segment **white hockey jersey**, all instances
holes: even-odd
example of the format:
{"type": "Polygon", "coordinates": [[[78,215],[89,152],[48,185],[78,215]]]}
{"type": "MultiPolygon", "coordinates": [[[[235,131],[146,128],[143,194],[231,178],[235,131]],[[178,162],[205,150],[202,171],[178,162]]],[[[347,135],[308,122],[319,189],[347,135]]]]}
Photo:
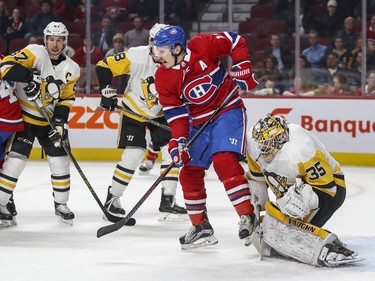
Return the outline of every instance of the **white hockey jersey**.
{"type": "MultiPolygon", "coordinates": [[[[156,70],[159,65],[155,63],[149,53],[150,51],[149,46],[140,46],[128,49],[128,50],[106,58],[105,60],[99,62],[97,65],[105,68],[109,68],[114,76],[126,74],[130,75],[128,83],[123,96],[123,103],[131,109],[132,111],[152,119],[163,116],[162,108],[159,102],[159,98],[155,88],[154,77],[156,70]]],[[[145,122],[145,121],[132,115],[124,114],[141,122],[145,122]]]]}
{"type": "Polygon", "coordinates": [[[248,178],[257,181],[266,183],[271,189],[277,198],[281,197],[283,192],[290,186],[296,182],[296,176],[300,177],[314,188],[319,190],[333,197],[336,193],[338,187],[345,187],[344,177],[339,164],[329,153],[323,144],[310,132],[298,125],[294,124],[288,124],[289,130],[289,142],[285,143],[272,160],[267,163],[261,155],[260,157],[260,152],[256,149],[257,145],[253,139],[250,131],[247,136],[247,156],[249,171],[247,174],[248,178]]]}
{"type": "MultiPolygon", "coordinates": [[[[29,69],[34,69],[38,70],[39,74],[44,80],[41,85],[41,95],[42,103],[48,112],[52,115],[55,107],[59,105],[66,105],[69,109],[73,105],[75,98],[75,89],[76,82],[79,78],[80,74],[79,66],[70,58],[66,57],[57,64],[53,65],[46,48],[42,45],[31,44],[23,49],[10,55],[5,57],[2,62],[1,75],[4,76],[14,65],[19,64],[29,69]]],[[[23,89],[28,84],[17,82],[16,87],[17,96],[20,101],[24,121],[35,125],[46,126],[48,123],[33,101],[29,101],[23,89]]]]}

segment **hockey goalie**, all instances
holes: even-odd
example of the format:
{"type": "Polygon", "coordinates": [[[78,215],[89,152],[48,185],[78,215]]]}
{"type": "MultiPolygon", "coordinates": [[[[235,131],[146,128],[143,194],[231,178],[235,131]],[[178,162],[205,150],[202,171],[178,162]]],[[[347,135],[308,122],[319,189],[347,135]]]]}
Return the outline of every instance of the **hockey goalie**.
{"type": "Polygon", "coordinates": [[[268,114],[257,122],[247,136],[247,157],[249,169],[247,173],[254,204],[258,207],[258,214],[263,210],[266,214],[260,218],[261,223],[257,227],[252,236],[252,241],[261,256],[281,256],[294,259],[310,265],[331,267],[363,260],[355,251],[349,249],[334,233],[322,228],[325,224],[344,202],[346,195],[346,188],[344,176],[339,164],[329,153],[323,144],[310,132],[298,125],[289,123],[281,116],[268,114]],[[271,189],[275,196],[275,202],[269,201],[267,188],[271,189]]]}

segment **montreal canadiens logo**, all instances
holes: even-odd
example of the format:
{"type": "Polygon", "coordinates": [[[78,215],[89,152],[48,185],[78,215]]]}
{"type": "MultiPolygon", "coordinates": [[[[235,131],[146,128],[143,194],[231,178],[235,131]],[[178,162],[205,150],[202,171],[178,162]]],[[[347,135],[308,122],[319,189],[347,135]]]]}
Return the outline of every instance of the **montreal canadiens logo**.
{"type": "Polygon", "coordinates": [[[216,91],[217,87],[217,86],[212,84],[212,80],[210,76],[204,76],[191,82],[185,87],[184,92],[185,98],[190,102],[194,104],[202,104],[206,102],[211,99],[216,91]]]}

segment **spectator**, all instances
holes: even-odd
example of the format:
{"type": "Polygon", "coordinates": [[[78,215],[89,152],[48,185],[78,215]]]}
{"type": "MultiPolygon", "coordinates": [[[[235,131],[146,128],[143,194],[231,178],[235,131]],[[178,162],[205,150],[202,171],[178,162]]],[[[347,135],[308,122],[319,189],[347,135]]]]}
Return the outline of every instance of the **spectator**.
{"type": "Polygon", "coordinates": [[[8,9],[5,3],[6,2],[0,1],[0,40],[2,37],[3,39],[5,35],[7,30],[9,13],[8,9]]]}
{"type": "Polygon", "coordinates": [[[347,79],[344,75],[340,74],[335,74],[333,77],[333,86],[329,86],[328,91],[328,95],[335,96],[350,96],[351,94],[347,84],[347,79]]]}
{"type": "Polygon", "coordinates": [[[73,19],[73,9],[72,11],[67,1],[65,0],[51,0],[53,1],[52,12],[56,14],[61,20],[66,21],[72,21],[73,19]]]}
{"type": "Polygon", "coordinates": [[[326,37],[332,39],[333,39],[334,35],[341,29],[342,25],[342,18],[338,11],[337,6],[337,1],[333,0],[331,0],[327,2],[327,9],[320,18],[319,29],[320,34],[322,37],[326,37]]]}
{"type": "Polygon", "coordinates": [[[265,88],[265,84],[268,80],[277,81],[279,80],[280,74],[278,67],[278,63],[276,57],[272,55],[267,55],[269,56],[266,56],[263,63],[263,67],[257,75],[257,79],[260,83],[261,84],[257,87],[265,88]]]}
{"type": "Polygon", "coordinates": [[[374,52],[375,48],[375,15],[373,15],[372,17],[371,15],[370,24],[368,28],[367,27],[366,36],[368,45],[371,49],[372,52],[374,52]]]}
{"type": "Polygon", "coordinates": [[[165,21],[167,24],[174,25],[179,25],[183,27],[185,26],[185,22],[189,17],[189,11],[186,4],[185,0],[166,0],[165,3],[165,21]]]}
{"type": "Polygon", "coordinates": [[[339,67],[345,70],[350,69],[352,68],[353,60],[353,56],[351,52],[345,48],[343,37],[337,36],[334,41],[334,47],[330,49],[332,50],[330,52],[337,54],[338,58],[338,63],[339,67]]]}
{"type": "Polygon", "coordinates": [[[42,38],[43,38],[43,31],[48,24],[53,21],[55,22],[59,22],[60,21],[58,15],[52,12],[52,5],[53,5],[51,0],[42,0],[41,3],[41,10],[34,15],[31,19],[29,23],[29,31],[25,36],[25,38],[29,38],[32,35],[36,35],[42,38]]]}
{"type": "Polygon", "coordinates": [[[103,15],[101,21],[101,28],[98,32],[94,33],[93,40],[93,41],[98,42],[98,46],[100,50],[101,50],[103,55],[111,48],[112,48],[112,39],[116,32],[114,27],[112,21],[111,17],[107,15],[103,15]]]}
{"type": "Polygon", "coordinates": [[[358,88],[355,93],[355,96],[374,97],[375,97],[375,71],[369,71],[367,75],[367,80],[366,78],[367,84],[365,87],[365,92],[363,95],[362,91],[362,87],[358,88]]]}
{"type": "Polygon", "coordinates": [[[28,29],[27,25],[24,19],[22,19],[20,13],[20,9],[18,8],[14,8],[12,12],[12,16],[9,18],[8,25],[6,31],[6,36],[5,34],[6,39],[10,40],[18,38],[24,38],[25,34],[27,33],[28,29]]]}
{"type": "Polygon", "coordinates": [[[156,5],[155,4],[153,0],[131,0],[128,7],[128,17],[132,20],[137,16],[141,17],[144,21],[154,21],[158,14],[158,9],[157,11],[158,6],[156,5]]]}
{"type": "Polygon", "coordinates": [[[272,34],[271,37],[270,41],[271,47],[265,49],[265,53],[263,54],[267,55],[265,56],[272,55],[277,59],[278,64],[278,68],[282,75],[288,72],[289,72],[292,67],[293,62],[293,58],[290,50],[287,46],[283,45],[280,44],[280,35],[278,34],[272,34]]]}
{"type": "Polygon", "coordinates": [[[283,96],[313,96],[316,94],[315,93],[312,87],[308,84],[300,77],[295,77],[294,80],[294,87],[287,90],[282,93],[283,96]]]}
{"type": "Polygon", "coordinates": [[[149,30],[145,29],[143,25],[143,21],[141,17],[137,16],[135,16],[132,22],[134,27],[132,30],[127,31],[124,35],[124,46],[125,50],[126,50],[132,47],[135,47],[148,45],[149,35],[149,30]]]}
{"type": "Polygon", "coordinates": [[[336,53],[332,52],[327,55],[326,62],[326,66],[325,68],[315,69],[314,72],[315,82],[319,84],[320,89],[325,90],[327,90],[327,86],[333,86],[333,77],[338,74],[342,74],[344,73],[344,69],[339,66],[339,57],[336,53]]]}
{"type": "MultiPolygon", "coordinates": [[[[76,50],[72,59],[80,66],[80,78],[77,84],[77,93],[84,93],[86,85],[86,57],[87,49],[86,51],[87,38],[84,38],[84,45],[76,50]]],[[[92,82],[90,87],[91,91],[99,90],[99,84],[96,75],[95,70],[95,66],[98,62],[104,58],[104,56],[101,50],[97,45],[96,40],[91,40],[91,48],[90,52],[91,66],[91,77],[93,77],[92,82]]]]}
{"type": "Polygon", "coordinates": [[[277,81],[272,78],[271,78],[267,80],[264,85],[265,87],[262,89],[260,89],[258,85],[257,89],[252,93],[255,95],[259,95],[263,96],[270,95],[279,95],[281,91],[280,92],[280,88],[277,85],[277,81]]]}
{"type": "Polygon", "coordinates": [[[307,48],[303,50],[302,54],[305,55],[307,59],[308,59],[312,66],[312,68],[321,68],[326,54],[327,48],[327,46],[320,44],[319,43],[319,35],[318,31],[314,30],[309,31],[309,38],[310,46],[307,48]]]}
{"type": "MultiPolygon", "coordinates": [[[[314,75],[313,71],[311,67],[311,63],[307,60],[306,56],[302,55],[300,55],[299,62],[300,72],[300,76],[307,86],[308,84],[311,89],[314,85],[314,75]]],[[[292,69],[289,76],[291,80],[294,80],[295,76],[295,70],[293,67],[292,69]]]]}
{"type": "MultiPolygon", "coordinates": [[[[87,0],[79,0],[74,10],[74,22],[81,23],[81,22],[84,23],[86,18],[86,4],[87,0]]],[[[100,21],[100,15],[98,9],[98,7],[94,5],[92,1],[90,3],[90,9],[91,21],[95,22],[100,21]]]]}
{"type": "Polygon", "coordinates": [[[361,83],[362,69],[362,51],[359,51],[354,58],[353,65],[353,66],[350,72],[347,73],[348,82],[349,84],[353,89],[356,88],[360,87],[361,83]]]}
{"type": "Polygon", "coordinates": [[[29,44],[43,44],[43,39],[42,39],[39,37],[35,35],[31,35],[29,38],[29,44]]]}
{"type": "Polygon", "coordinates": [[[351,51],[354,49],[355,45],[355,40],[357,39],[358,35],[354,28],[355,24],[355,19],[352,17],[346,17],[344,21],[344,29],[339,31],[338,31],[337,35],[342,37],[345,43],[346,48],[350,51],[351,51]]]}

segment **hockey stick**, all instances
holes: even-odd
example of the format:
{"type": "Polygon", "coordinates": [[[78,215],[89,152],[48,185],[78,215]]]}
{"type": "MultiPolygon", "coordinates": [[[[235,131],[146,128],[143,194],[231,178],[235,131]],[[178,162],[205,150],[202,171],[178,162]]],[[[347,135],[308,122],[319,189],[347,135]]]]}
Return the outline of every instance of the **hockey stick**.
{"type": "MultiPolygon", "coordinates": [[[[140,207],[148,197],[155,189],[168,173],[174,166],[174,162],[172,161],[158,178],[146,192],[131,210],[126,217],[116,223],[99,228],[97,232],[97,239],[105,235],[119,230],[134,214],[140,207]]],[[[222,110],[237,91],[238,91],[239,87],[237,85],[217,109],[212,113],[210,117],[200,128],[196,133],[188,142],[186,145],[186,148],[190,147],[194,142],[201,134],[217,114],[218,112],[222,110]]]]}
{"type": "MultiPolygon", "coordinates": [[[[77,170],[83,180],[96,201],[106,217],[109,221],[117,221],[120,219],[119,218],[108,213],[107,211],[101,202],[96,193],[77,162],[72,153],[69,146],[66,142],[61,142],[62,147],[70,158],[77,170]]],[[[53,130],[56,130],[56,127],[53,122],[50,116],[43,105],[39,95],[39,97],[34,100],[35,103],[43,115],[47,120],[50,126],[53,130]]],[[[131,218],[126,222],[126,225],[132,226],[136,223],[135,219],[131,218]]]]}
{"type": "MultiPolygon", "coordinates": [[[[149,123],[162,128],[168,131],[170,131],[170,130],[169,126],[166,125],[158,122],[152,119],[137,113],[130,110],[120,105],[116,105],[115,107],[120,110],[131,115],[141,119],[149,123]]],[[[99,106],[94,105],[92,102],[88,101],[88,99],[87,97],[83,97],[82,100],[86,106],[90,108],[91,110],[96,111],[98,110],[99,106]]]]}

